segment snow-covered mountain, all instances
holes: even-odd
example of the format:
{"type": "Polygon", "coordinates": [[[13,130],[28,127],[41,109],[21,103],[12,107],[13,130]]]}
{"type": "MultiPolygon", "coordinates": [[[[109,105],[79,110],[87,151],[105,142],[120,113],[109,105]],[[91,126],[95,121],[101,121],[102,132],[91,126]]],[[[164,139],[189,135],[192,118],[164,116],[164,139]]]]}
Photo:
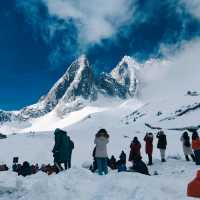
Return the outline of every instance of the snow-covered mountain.
{"type": "Polygon", "coordinates": [[[28,120],[32,118],[37,118],[43,116],[48,113],[55,109],[59,116],[63,117],[62,116],[72,111],[78,110],[93,101],[97,100],[99,95],[109,96],[114,98],[118,97],[122,99],[126,99],[130,97],[134,97],[137,93],[139,85],[139,81],[137,77],[137,73],[140,69],[140,65],[135,61],[131,57],[125,56],[119,64],[109,73],[103,73],[97,78],[94,77],[93,69],[85,55],[82,55],[69,66],[66,72],[55,84],[50,90],[47,95],[41,97],[39,101],[35,104],[24,108],[19,111],[14,112],[10,112],[0,111],[0,121],[1,123],[13,121],[24,121],[28,120]]]}

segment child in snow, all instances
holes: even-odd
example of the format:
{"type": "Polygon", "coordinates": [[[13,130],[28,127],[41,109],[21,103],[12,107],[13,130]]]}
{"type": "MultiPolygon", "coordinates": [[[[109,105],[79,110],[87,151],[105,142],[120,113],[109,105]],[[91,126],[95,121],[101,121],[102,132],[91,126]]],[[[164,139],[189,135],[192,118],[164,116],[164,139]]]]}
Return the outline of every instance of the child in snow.
{"type": "Polygon", "coordinates": [[[131,143],[130,148],[129,161],[133,163],[133,165],[136,160],[137,162],[138,157],[141,157],[140,148],[141,150],[141,145],[137,137],[134,137],[133,141],[131,143]]]}
{"type": "Polygon", "coordinates": [[[163,131],[159,131],[156,137],[157,137],[158,141],[157,147],[160,151],[161,159],[162,162],[166,162],[165,155],[165,153],[167,145],[167,140],[166,136],[163,131]]]}
{"type": "Polygon", "coordinates": [[[153,134],[151,133],[147,133],[145,137],[144,136],[145,145],[145,149],[147,156],[148,154],[148,158],[149,160],[148,165],[152,165],[153,164],[152,160],[153,146],[153,134]]]}
{"type": "Polygon", "coordinates": [[[109,136],[106,130],[104,129],[100,129],[102,130],[99,130],[95,137],[95,141],[94,142],[96,146],[95,157],[97,162],[97,166],[99,175],[108,174],[108,158],[107,149],[107,145],[109,142],[109,136]]]}
{"type": "Polygon", "coordinates": [[[187,132],[185,131],[182,135],[180,140],[181,140],[183,148],[184,156],[185,154],[186,161],[190,161],[189,157],[190,155],[192,159],[195,163],[195,157],[192,151],[191,143],[190,142],[190,138],[187,132]]]}
{"type": "Polygon", "coordinates": [[[197,131],[194,131],[192,135],[192,148],[194,152],[195,155],[196,165],[200,165],[200,139],[197,131]]]}

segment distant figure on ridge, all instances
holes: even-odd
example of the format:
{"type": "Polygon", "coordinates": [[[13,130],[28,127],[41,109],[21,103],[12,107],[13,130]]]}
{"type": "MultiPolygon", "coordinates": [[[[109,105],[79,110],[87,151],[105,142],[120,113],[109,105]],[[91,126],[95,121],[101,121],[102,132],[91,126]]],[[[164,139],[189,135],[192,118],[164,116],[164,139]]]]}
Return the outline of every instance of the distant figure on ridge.
{"type": "Polygon", "coordinates": [[[149,162],[148,160],[148,165],[152,165],[153,164],[152,160],[153,146],[153,134],[151,133],[147,133],[145,137],[144,136],[144,140],[146,144],[145,145],[145,149],[146,153],[148,156],[149,162]]]}
{"type": "Polygon", "coordinates": [[[190,142],[190,138],[188,134],[189,133],[185,131],[182,135],[180,140],[181,140],[183,148],[183,150],[185,157],[186,161],[190,161],[189,157],[190,155],[192,159],[195,163],[195,157],[192,151],[191,143],[190,142]]]}
{"type": "Polygon", "coordinates": [[[96,135],[95,137],[95,141],[94,142],[96,146],[95,155],[99,175],[108,174],[108,158],[107,149],[107,145],[109,142],[109,136],[106,130],[104,129],[100,129],[96,135]]]}
{"type": "Polygon", "coordinates": [[[165,153],[167,145],[167,140],[166,136],[163,131],[159,131],[156,137],[157,137],[158,141],[157,147],[160,151],[161,159],[162,162],[166,162],[165,155],[165,153]]]}

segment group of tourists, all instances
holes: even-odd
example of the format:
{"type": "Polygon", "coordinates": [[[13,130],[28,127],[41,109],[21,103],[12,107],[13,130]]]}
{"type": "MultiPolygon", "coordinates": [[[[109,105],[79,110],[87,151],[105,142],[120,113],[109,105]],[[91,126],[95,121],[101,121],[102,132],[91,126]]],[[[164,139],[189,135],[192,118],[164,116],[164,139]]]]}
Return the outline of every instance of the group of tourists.
{"type": "Polygon", "coordinates": [[[190,161],[190,156],[192,159],[196,164],[196,165],[200,165],[200,139],[197,131],[195,130],[193,130],[192,137],[192,145],[191,143],[190,136],[189,138],[188,132],[184,132],[181,137],[182,144],[183,146],[183,150],[185,157],[186,161],[190,161]]]}
{"type": "MultiPolygon", "coordinates": [[[[100,129],[95,137],[95,147],[93,151],[93,156],[94,160],[92,165],[90,167],[91,171],[94,172],[98,170],[99,175],[108,174],[108,166],[112,169],[117,169],[119,172],[124,171],[133,171],[148,175],[149,173],[146,164],[142,161],[141,150],[142,145],[141,144],[137,137],[134,137],[130,145],[130,152],[128,160],[132,163],[132,167],[127,170],[126,163],[126,155],[123,150],[120,155],[118,160],[112,155],[110,159],[108,159],[107,149],[107,145],[109,142],[109,135],[105,129],[100,129]]],[[[190,161],[189,155],[196,164],[196,165],[200,165],[200,139],[197,131],[192,129],[192,143],[191,143],[189,135],[187,131],[183,133],[180,139],[182,143],[183,147],[183,151],[185,156],[186,161],[190,161]]],[[[160,152],[161,162],[166,162],[166,158],[167,138],[165,132],[161,130],[156,134],[157,142],[157,147],[160,152]]],[[[145,147],[145,151],[148,157],[148,165],[153,165],[153,147],[154,137],[153,133],[148,132],[144,137],[145,147]]]]}
{"type": "MultiPolygon", "coordinates": [[[[144,138],[145,146],[145,152],[148,157],[148,162],[146,166],[146,163],[142,160],[141,149],[142,145],[141,144],[137,137],[134,137],[130,145],[130,151],[128,159],[132,164],[131,168],[127,168],[127,158],[126,153],[122,150],[118,160],[113,154],[109,160],[107,150],[107,146],[109,142],[110,137],[108,133],[105,129],[100,129],[95,136],[94,142],[95,146],[93,152],[93,162],[89,169],[93,172],[97,171],[99,175],[104,175],[108,174],[108,167],[112,170],[116,170],[119,172],[127,171],[125,172],[132,172],[132,171],[144,174],[149,175],[149,172],[147,166],[148,165],[153,165],[153,152],[154,134],[150,132],[146,133],[144,138]]],[[[42,171],[48,174],[57,173],[65,169],[66,170],[71,168],[71,164],[72,152],[74,148],[74,143],[68,135],[66,131],[60,129],[56,129],[54,133],[55,139],[55,143],[52,151],[54,159],[54,164],[52,167],[50,164],[39,167],[38,164],[34,165],[30,165],[26,160],[23,164],[18,164],[18,159],[17,157],[13,159],[13,171],[18,173],[18,175],[26,176],[37,173],[38,171],[42,171]],[[63,168],[62,163],[64,166],[63,168]]],[[[186,161],[190,161],[190,157],[197,164],[195,165],[200,165],[200,138],[196,130],[192,130],[192,142],[187,131],[183,133],[180,139],[181,140],[186,161]]],[[[157,147],[160,152],[161,162],[166,162],[165,154],[167,146],[167,138],[165,132],[161,130],[156,134],[157,142],[157,147]]],[[[0,166],[0,171],[5,171],[9,168],[5,165],[0,166]]]]}

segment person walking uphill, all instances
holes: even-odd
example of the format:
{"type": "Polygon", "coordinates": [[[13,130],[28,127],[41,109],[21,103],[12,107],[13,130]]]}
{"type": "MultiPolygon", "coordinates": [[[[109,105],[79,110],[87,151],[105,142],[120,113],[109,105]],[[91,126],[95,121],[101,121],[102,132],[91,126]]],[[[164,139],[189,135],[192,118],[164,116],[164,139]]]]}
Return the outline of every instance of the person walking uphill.
{"type": "Polygon", "coordinates": [[[70,147],[70,143],[69,138],[67,135],[67,132],[64,131],[60,129],[56,129],[54,133],[55,137],[55,144],[53,150],[52,150],[54,158],[54,162],[56,166],[59,170],[60,171],[64,170],[63,169],[61,164],[64,163],[66,170],[68,167],[68,162],[70,155],[70,150],[69,152],[70,147]]]}
{"type": "Polygon", "coordinates": [[[94,144],[95,142],[96,148],[95,153],[95,157],[97,162],[97,166],[99,175],[108,174],[108,158],[107,149],[107,145],[109,142],[109,136],[106,130],[104,129],[100,129],[97,134],[96,133],[94,144]]]}
{"type": "Polygon", "coordinates": [[[195,155],[196,165],[200,165],[200,139],[197,131],[194,131],[192,135],[192,148],[194,152],[195,155]]]}
{"type": "Polygon", "coordinates": [[[191,143],[190,142],[190,138],[187,132],[184,132],[181,137],[180,139],[182,143],[183,147],[183,151],[186,159],[186,161],[190,161],[189,156],[189,154],[194,162],[195,162],[195,157],[192,151],[191,143]]]}
{"type": "Polygon", "coordinates": [[[140,157],[141,159],[141,152],[140,154],[141,145],[137,137],[134,137],[133,141],[131,143],[130,148],[129,161],[133,163],[134,165],[134,162],[138,160],[140,157]]]}
{"type": "Polygon", "coordinates": [[[161,159],[162,162],[166,162],[165,155],[165,153],[167,145],[167,140],[166,136],[163,131],[159,131],[156,137],[157,137],[158,141],[157,147],[160,151],[161,159]]]}
{"type": "Polygon", "coordinates": [[[148,154],[148,158],[149,160],[148,165],[152,165],[153,164],[152,160],[153,146],[153,134],[151,133],[147,133],[145,137],[144,138],[145,144],[146,142],[145,149],[147,156],[148,154]]]}

